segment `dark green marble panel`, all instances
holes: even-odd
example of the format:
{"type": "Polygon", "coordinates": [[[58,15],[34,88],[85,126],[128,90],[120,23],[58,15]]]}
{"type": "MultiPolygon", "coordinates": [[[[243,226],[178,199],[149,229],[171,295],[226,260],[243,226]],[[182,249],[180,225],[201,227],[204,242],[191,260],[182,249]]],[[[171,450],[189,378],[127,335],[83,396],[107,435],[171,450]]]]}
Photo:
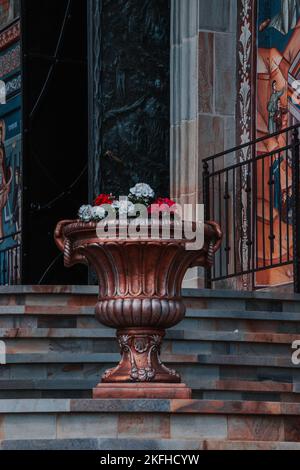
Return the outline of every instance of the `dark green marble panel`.
{"type": "Polygon", "coordinates": [[[169,190],[169,97],[170,41],[170,5],[168,0],[92,0],[101,18],[101,27],[98,32],[95,24],[94,46],[99,48],[99,55],[94,47],[92,54],[94,81],[97,80],[95,69],[101,77],[98,88],[94,86],[93,101],[93,112],[98,118],[98,127],[93,124],[93,132],[99,132],[100,138],[96,146],[92,150],[91,181],[93,195],[100,191],[127,194],[129,187],[137,182],[145,182],[151,185],[162,195],[167,195],[169,190]]]}

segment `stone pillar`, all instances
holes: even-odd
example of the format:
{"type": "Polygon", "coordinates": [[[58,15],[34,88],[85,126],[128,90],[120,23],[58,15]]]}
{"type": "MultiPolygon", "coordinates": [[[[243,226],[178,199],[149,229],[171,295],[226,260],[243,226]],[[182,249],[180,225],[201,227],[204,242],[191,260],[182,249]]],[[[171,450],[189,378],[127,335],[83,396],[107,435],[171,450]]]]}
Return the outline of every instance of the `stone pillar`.
{"type": "Polygon", "coordinates": [[[195,203],[199,198],[198,176],[197,172],[198,160],[198,73],[198,0],[172,0],[171,9],[171,128],[170,161],[171,196],[182,203],[190,202],[195,203]]]}
{"type": "MultiPolygon", "coordinates": [[[[237,13],[237,0],[172,0],[171,5],[171,107],[170,160],[171,196],[181,203],[202,203],[202,159],[227,149],[235,145],[235,123],[237,91],[236,87],[237,13]]],[[[186,283],[197,288],[203,285],[198,273],[194,272],[188,276],[195,281],[186,283]]]]}

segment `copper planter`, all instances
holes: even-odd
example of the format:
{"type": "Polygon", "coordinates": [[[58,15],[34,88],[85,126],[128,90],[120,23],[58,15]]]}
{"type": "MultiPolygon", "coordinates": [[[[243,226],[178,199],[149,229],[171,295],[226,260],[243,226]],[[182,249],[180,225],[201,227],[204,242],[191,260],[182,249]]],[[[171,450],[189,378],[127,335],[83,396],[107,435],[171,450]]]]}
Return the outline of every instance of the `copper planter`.
{"type": "Polygon", "coordinates": [[[94,397],[169,397],[186,398],[190,397],[190,390],[182,384],[178,373],[163,364],[160,358],[160,349],[166,329],[178,324],[185,316],[185,307],[181,295],[181,286],[184,275],[190,267],[211,265],[213,253],[218,249],[221,239],[221,232],[217,224],[211,222],[205,223],[205,242],[203,248],[197,251],[185,250],[187,241],[184,237],[178,239],[171,238],[167,239],[141,239],[97,238],[95,222],[85,223],[76,221],[63,221],[58,224],[55,231],[55,242],[64,255],[64,263],[67,268],[77,263],[89,264],[93,266],[99,279],[99,295],[95,310],[96,317],[104,325],[117,329],[117,336],[121,353],[121,360],[115,368],[107,370],[102,378],[102,382],[94,391],[94,397]]]}

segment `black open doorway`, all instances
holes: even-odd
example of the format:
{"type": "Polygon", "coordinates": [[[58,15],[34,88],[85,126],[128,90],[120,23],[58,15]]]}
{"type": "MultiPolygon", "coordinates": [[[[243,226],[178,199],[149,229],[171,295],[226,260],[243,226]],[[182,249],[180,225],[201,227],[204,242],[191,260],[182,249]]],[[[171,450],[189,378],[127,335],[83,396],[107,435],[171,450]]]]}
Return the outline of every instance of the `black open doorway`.
{"type": "Polygon", "coordinates": [[[86,1],[70,0],[44,0],[40,1],[22,0],[21,5],[22,49],[22,113],[23,171],[22,284],[78,284],[87,282],[87,270],[83,267],[77,267],[67,271],[63,266],[63,261],[53,241],[53,233],[57,220],[75,218],[79,206],[88,199],[87,110],[87,8],[86,1]]]}

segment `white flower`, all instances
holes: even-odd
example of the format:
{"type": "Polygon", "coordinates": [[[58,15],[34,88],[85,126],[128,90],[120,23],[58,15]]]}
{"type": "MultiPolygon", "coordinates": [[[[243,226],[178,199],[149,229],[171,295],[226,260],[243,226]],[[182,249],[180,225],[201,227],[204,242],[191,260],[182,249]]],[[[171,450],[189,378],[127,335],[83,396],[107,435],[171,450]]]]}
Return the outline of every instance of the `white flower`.
{"type": "Polygon", "coordinates": [[[136,196],[138,198],[144,197],[145,198],[153,198],[154,196],[154,192],[152,188],[147,184],[143,183],[139,183],[130,189],[130,195],[136,196]]]}
{"type": "Polygon", "coordinates": [[[105,209],[103,207],[99,206],[96,206],[92,208],[92,219],[96,221],[98,221],[104,218],[106,213],[105,209]]]}
{"type": "Polygon", "coordinates": [[[119,214],[125,215],[126,214],[130,215],[134,215],[135,211],[135,207],[133,203],[127,200],[123,200],[119,201],[120,200],[114,200],[112,204],[112,207],[117,210],[118,210],[119,214]]]}
{"type": "Polygon", "coordinates": [[[93,209],[91,205],[84,205],[82,206],[81,206],[78,212],[78,215],[81,220],[85,222],[88,222],[92,220],[92,209],[93,209]]]}

